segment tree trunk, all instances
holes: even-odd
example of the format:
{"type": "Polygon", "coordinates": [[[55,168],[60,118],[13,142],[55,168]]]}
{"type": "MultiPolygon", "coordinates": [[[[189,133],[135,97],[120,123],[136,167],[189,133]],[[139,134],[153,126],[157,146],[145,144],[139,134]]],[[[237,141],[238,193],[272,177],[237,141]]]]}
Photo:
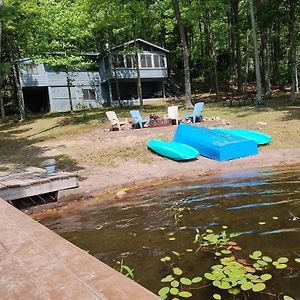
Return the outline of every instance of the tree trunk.
{"type": "Polygon", "coordinates": [[[267,98],[271,98],[272,91],[271,90],[270,72],[270,68],[269,49],[269,45],[267,33],[267,28],[262,28],[261,33],[261,37],[262,57],[263,78],[264,96],[267,98]]]}
{"type": "Polygon", "coordinates": [[[289,6],[289,21],[290,41],[290,53],[291,73],[291,88],[289,100],[293,102],[295,101],[296,97],[296,93],[297,89],[296,85],[297,81],[297,72],[296,51],[296,41],[295,20],[295,5],[293,0],[288,0],[289,6]]]}
{"type": "Polygon", "coordinates": [[[25,112],[25,106],[23,94],[20,83],[19,82],[19,78],[16,64],[14,63],[13,59],[11,59],[13,74],[14,79],[17,91],[18,104],[19,108],[20,117],[20,121],[24,121],[26,117],[25,112]]]}
{"type": "Polygon", "coordinates": [[[203,35],[201,23],[199,20],[199,32],[200,36],[199,39],[200,53],[200,57],[203,57],[204,56],[204,52],[203,39],[203,35]]]}
{"type": "Polygon", "coordinates": [[[212,65],[211,55],[212,51],[211,49],[210,32],[209,20],[207,20],[208,18],[207,13],[205,13],[204,20],[204,29],[205,43],[204,52],[205,62],[205,66],[204,75],[205,83],[208,84],[210,88],[213,84],[213,78],[211,65],[212,65]]]}
{"type": "Polygon", "coordinates": [[[240,37],[240,33],[238,21],[238,10],[239,0],[231,0],[231,28],[232,56],[232,62],[236,68],[236,75],[238,88],[238,92],[242,90],[242,79],[241,58],[241,54],[240,37]]]}
{"type": "Polygon", "coordinates": [[[175,12],[175,15],[177,23],[179,30],[181,42],[183,58],[184,68],[185,88],[185,107],[188,107],[187,108],[192,106],[191,99],[192,98],[191,91],[191,80],[190,75],[189,56],[188,49],[185,32],[184,26],[181,17],[181,15],[178,2],[177,0],[172,0],[173,7],[175,12]]]}
{"type": "Polygon", "coordinates": [[[263,104],[262,97],[262,89],[261,80],[260,65],[258,49],[256,31],[256,25],[254,11],[253,0],[249,0],[250,9],[251,19],[252,28],[253,42],[255,54],[255,61],[256,81],[256,106],[263,104]]]}
{"type": "MultiPolygon", "coordinates": [[[[0,107],[1,119],[4,120],[5,116],[5,111],[4,106],[2,93],[3,89],[3,74],[0,74],[0,107]]],[[[0,67],[2,63],[2,51],[1,53],[2,47],[2,27],[1,18],[0,21],[0,67]]],[[[1,11],[3,3],[3,2],[4,1],[0,0],[0,11],[1,11]]],[[[0,71],[1,73],[1,69],[0,71]]]]}
{"type": "Polygon", "coordinates": [[[250,51],[249,40],[250,32],[248,29],[246,36],[246,56],[244,77],[243,88],[243,92],[247,91],[248,79],[249,70],[250,58],[250,51]]]}
{"type": "Polygon", "coordinates": [[[280,73],[279,69],[280,57],[280,24],[279,22],[275,22],[274,25],[274,29],[275,35],[273,43],[273,76],[274,84],[280,88],[281,89],[283,89],[280,82],[280,73]]]}
{"type": "Polygon", "coordinates": [[[73,112],[73,105],[71,91],[71,86],[72,80],[70,79],[68,71],[66,70],[67,86],[68,91],[68,95],[70,107],[70,111],[73,112]]]}

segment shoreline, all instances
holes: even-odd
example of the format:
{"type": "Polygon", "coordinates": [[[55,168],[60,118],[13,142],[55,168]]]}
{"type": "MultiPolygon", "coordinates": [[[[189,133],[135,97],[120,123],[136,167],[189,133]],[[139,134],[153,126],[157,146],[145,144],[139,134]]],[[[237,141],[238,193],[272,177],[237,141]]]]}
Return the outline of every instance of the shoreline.
{"type": "Polygon", "coordinates": [[[248,157],[220,163],[220,162],[201,157],[196,160],[182,163],[172,161],[162,157],[157,156],[155,160],[150,164],[143,164],[132,161],[128,161],[114,168],[110,167],[95,167],[89,170],[89,173],[85,179],[79,182],[79,188],[60,192],[58,201],[39,206],[35,206],[25,210],[25,213],[32,215],[38,214],[50,209],[71,205],[75,203],[83,202],[91,198],[97,198],[97,203],[104,205],[110,203],[118,203],[126,202],[126,190],[141,189],[148,186],[159,185],[165,182],[181,180],[186,178],[205,177],[220,174],[226,172],[232,172],[273,167],[273,168],[286,166],[288,168],[300,165],[300,149],[289,149],[269,150],[262,148],[258,155],[248,157]],[[116,197],[117,192],[121,191],[123,195],[116,197]]]}

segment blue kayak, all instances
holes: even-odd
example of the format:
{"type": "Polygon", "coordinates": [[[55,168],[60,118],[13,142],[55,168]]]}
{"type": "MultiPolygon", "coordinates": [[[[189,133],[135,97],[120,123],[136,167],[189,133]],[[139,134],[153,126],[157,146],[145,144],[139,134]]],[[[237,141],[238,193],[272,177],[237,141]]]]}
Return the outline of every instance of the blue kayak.
{"type": "Polygon", "coordinates": [[[147,146],[153,151],[159,154],[160,155],[164,156],[173,160],[180,161],[189,160],[197,158],[199,156],[199,152],[195,149],[187,145],[181,143],[165,141],[151,139],[147,146]]]}
{"type": "Polygon", "coordinates": [[[270,141],[271,143],[272,138],[271,136],[264,133],[259,132],[251,130],[241,129],[230,129],[218,128],[212,129],[222,134],[227,134],[233,136],[237,136],[255,141],[257,145],[264,145],[269,143],[270,141]]]}

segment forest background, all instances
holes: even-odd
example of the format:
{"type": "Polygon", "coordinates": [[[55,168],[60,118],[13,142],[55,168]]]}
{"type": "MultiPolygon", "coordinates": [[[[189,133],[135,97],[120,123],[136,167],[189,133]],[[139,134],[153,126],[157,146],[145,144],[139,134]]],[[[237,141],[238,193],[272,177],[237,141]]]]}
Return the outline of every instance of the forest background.
{"type": "Polygon", "coordinates": [[[64,64],[78,64],[76,57],[85,52],[101,52],[106,50],[107,46],[111,47],[138,38],[142,38],[170,50],[169,61],[170,77],[185,87],[185,105],[190,105],[191,93],[197,89],[218,93],[227,90],[245,91],[255,82],[254,89],[257,93],[257,104],[261,104],[263,99],[271,97],[273,89],[284,90],[288,88],[290,95],[289,101],[294,102],[298,91],[297,56],[299,49],[297,45],[300,21],[299,0],[109,0],[0,0],[0,109],[2,119],[9,114],[23,109],[16,62],[18,58],[28,57],[39,60],[49,59],[48,54],[55,52],[66,53],[64,64]]]}

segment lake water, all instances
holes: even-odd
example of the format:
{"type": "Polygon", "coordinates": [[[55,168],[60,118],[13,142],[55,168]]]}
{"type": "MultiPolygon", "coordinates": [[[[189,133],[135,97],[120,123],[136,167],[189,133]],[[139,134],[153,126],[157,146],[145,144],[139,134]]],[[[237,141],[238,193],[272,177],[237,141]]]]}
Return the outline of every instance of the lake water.
{"type": "MultiPolygon", "coordinates": [[[[124,264],[134,269],[134,280],[155,293],[165,286],[170,286],[170,283],[162,283],[161,279],[170,274],[177,278],[171,269],[178,266],[183,272],[182,277],[194,278],[199,276],[203,278],[201,282],[190,286],[180,285],[178,289],[189,290],[192,294],[191,299],[213,299],[212,295],[216,293],[222,295],[222,299],[283,299],[284,294],[300,300],[300,264],[295,261],[300,255],[300,169],[295,167],[287,169],[271,169],[243,171],[171,182],[127,192],[126,205],[111,204],[106,208],[95,203],[64,212],[57,211],[54,215],[41,219],[42,223],[68,240],[114,268],[119,268],[117,261],[123,260],[124,264]],[[251,271],[253,275],[271,274],[272,278],[266,282],[266,288],[260,293],[245,291],[234,297],[227,292],[211,285],[211,281],[203,277],[204,273],[212,272],[211,266],[220,264],[220,258],[226,256],[233,260],[246,259],[242,266],[253,264],[256,260],[248,257],[255,251],[261,251],[263,256],[271,257],[273,261],[281,257],[290,259],[285,266],[278,269],[270,262],[260,270],[251,271]],[[215,244],[200,247],[199,242],[194,243],[196,232],[205,240],[212,231],[217,234],[223,231],[228,235],[233,232],[241,235],[231,238],[229,243],[220,248],[233,252],[216,256],[215,252],[219,252],[215,244]],[[172,260],[165,262],[160,260],[167,256],[172,260]],[[233,244],[237,249],[233,249],[233,244]]],[[[168,299],[177,299],[168,295],[168,299]]],[[[260,282],[254,280],[254,285],[260,282]]]]}

